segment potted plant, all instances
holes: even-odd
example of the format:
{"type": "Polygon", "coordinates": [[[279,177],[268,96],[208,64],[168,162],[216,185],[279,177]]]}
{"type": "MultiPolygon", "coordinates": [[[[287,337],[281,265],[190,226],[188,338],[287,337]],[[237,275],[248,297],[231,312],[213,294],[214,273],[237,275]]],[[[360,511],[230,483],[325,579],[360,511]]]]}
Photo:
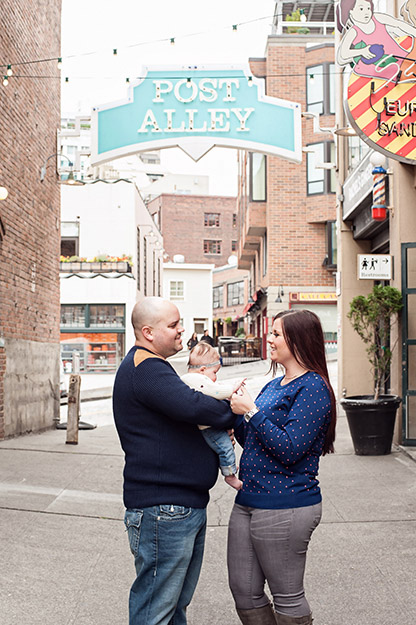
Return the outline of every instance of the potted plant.
{"type": "Polygon", "coordinates": [[[403,306],[401,292],[396,288],[389,286],[376,285],[368,296],[357,296],[351,301],[348,315],[353,327],[365,344],[368,359],[373,375],[374,386],[373,395],[362,395],[343,398],[340,402],[346,413],[356,455],[382,455],[390,453],[397,409],[402,399],[396,395],[390,395],[382,394],[382,388],[389,376],[392,354],[397,341],[390,346],[391,327],[398,321],[398,314],[403,306]]]}

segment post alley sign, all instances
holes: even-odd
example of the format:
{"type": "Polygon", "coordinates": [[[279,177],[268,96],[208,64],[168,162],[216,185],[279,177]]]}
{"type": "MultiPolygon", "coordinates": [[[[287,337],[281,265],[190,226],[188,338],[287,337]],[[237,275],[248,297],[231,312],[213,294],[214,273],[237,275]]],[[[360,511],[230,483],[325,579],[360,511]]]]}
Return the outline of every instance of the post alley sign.
{"type": "Polygon", "coordinates": [[[301,139],[301,109],[300,104],[264,95],[264,80],[253,77],[248,68],[230,66],[206,68],[194,66],[183,68],[147,68],[139,79],[129,87],[127,100],[94,107],[92,118],[93,140],[91,160],[94,165],[134,153],[178,146],[196,161],[215,146],[222,146],[274,155],[298,163],[302,162],[301,139]]]}
{"type": "Polygon", "coordinates": [[[351,124],[361,138],[371,147],[389,157],[405,163],[416,164],[416,20],[413,0],[406,0],[401,9],[401,18],[396,18],[388,14],[375,12],[372,0],[340,0],[337,9],[337,25],[342,35],[337,52],[338,64],[352,67],[348,83],[344,102],[347,115],[351,124]]]}

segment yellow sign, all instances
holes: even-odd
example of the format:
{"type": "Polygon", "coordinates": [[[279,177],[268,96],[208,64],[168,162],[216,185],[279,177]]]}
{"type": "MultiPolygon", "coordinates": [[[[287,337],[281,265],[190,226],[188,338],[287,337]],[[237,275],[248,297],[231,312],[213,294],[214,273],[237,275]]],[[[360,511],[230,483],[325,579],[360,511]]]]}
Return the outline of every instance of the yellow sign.
{"type": "Polygon", "coordinates": [[[335,302],[337,301],[337,297],[336,293],[332,292],[326,292],[322,293],[316,292],[306,293],[300,292],[302,293],[292,293],[290,299],[293,301],[328,301],[335,302]]]}

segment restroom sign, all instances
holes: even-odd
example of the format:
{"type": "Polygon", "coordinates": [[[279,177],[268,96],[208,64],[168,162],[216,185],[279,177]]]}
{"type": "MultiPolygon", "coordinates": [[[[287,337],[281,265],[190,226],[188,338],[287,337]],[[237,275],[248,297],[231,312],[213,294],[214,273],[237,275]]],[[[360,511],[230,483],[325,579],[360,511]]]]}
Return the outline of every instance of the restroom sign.
{"type": "Polygon", "coordinates": [[[392,255],[369,254],[371,255],[358,255],[358,279],[388,280],[392,279],[392,255]]]}

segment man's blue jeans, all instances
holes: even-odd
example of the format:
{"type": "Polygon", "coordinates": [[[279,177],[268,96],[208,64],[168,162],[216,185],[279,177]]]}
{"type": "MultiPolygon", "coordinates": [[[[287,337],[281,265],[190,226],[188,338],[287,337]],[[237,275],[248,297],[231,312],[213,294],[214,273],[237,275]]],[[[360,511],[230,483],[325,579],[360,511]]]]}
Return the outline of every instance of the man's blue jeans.
{"type": "Polygon", "coordinates": [[[135,558],[136,578],[130,590],[129,607],[129,625],[186,625],[186,609],[192,599],[199,577],[203,556],[206,526],[206,510],[166,504],[140,509],[127,509],[125,515],[125,523],[128,533],[130,548],[135,558]]]}

